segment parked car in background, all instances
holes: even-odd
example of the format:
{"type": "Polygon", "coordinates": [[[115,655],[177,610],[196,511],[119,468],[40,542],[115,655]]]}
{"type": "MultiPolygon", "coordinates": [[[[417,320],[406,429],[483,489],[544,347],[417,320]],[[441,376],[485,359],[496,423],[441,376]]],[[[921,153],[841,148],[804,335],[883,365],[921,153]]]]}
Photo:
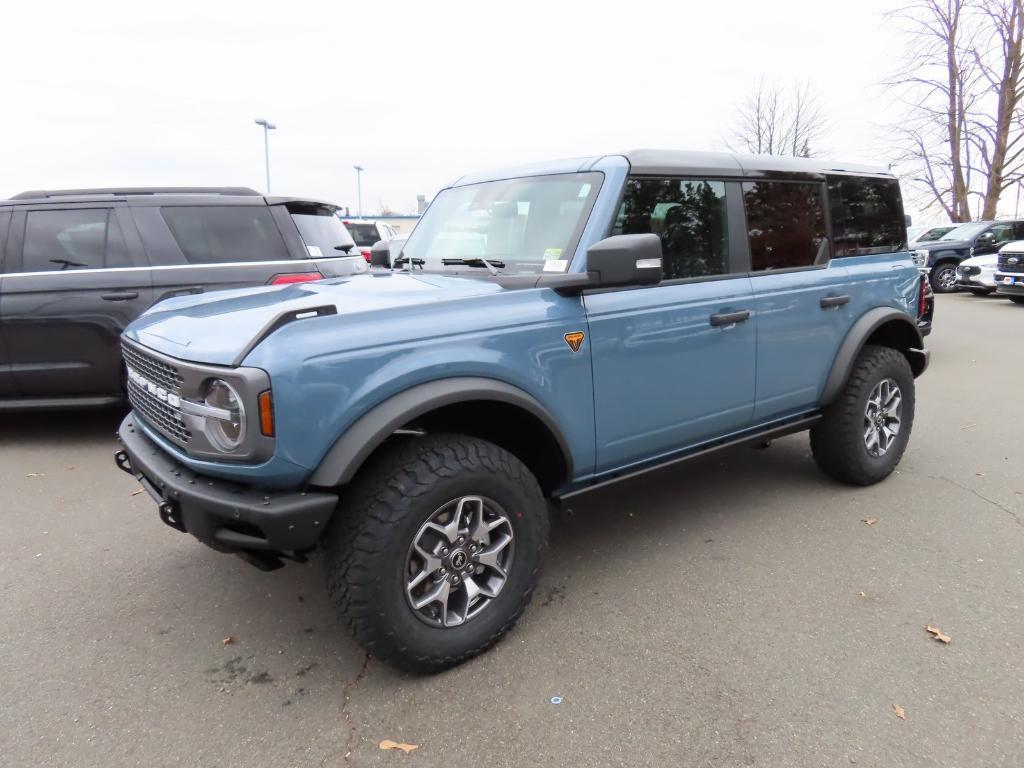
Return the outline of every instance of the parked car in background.
{"type": "Polygon", "coordinates": [[[1006,221],[985,221],[965,223],[956,227],[935,241],[917,243],[914,249],[926,255],[926,266],[933,289],[936,293],[949,293],[957,289],[957,266],[968,257],[994,253],[1011,241],[1024,239],[1024,220],[1006,221]]]}
{"type": "Polygon", "coordinates": [[[927,228],[914,236],[910,242],[910,247],[914,248],[916,243],[921,243],[932,242],[940,239],[959,225],[944,225],[942,226],[927,228]]]}
{"type": "Polygon", "coordinates": [[[1024,304],[1024,241],[1012,243],[1003,248],[999,253],[996,271],[994,276],[998,294],[1005,297],[1018,304],[1024,304]]]}
{"type": "Polygon", "coordinates": [[[360,253],[366,262],[370,262],[370,250],[374,244],[381,241],[388,242],[397,236],[398,232],[387,223],[373,220],[355,219],[345,216],[342,220],[344,225],[353,238],[360,253]]]}
{"type": "MultiPolygon", "coordinates": [[[[220,296],[184,297],[152,309],[124,332],[133,412],[122,422],[116,462],[147,488],[164,523],[269,569],[319,549],[330,595],[372,657],[413,671],[431,672],[458,664],[492,646],[515,623],[534,591],[547,543],[549,504],[717,450],[809,429],[812,456],[826,474],[845,483],[869,486],[892,473],[908,444],[915,412],[915,380],[928,365],[923,339],[931,320],[926,281],[907,254],[900,182],[886,170],[795,158],[642,150],[465,176],[437,195],[394,261],[407,267],[267,292],[250,289],[220,296]],[[160,389],[176,404],[164,409],[160,389]]],[[[378,268],[392,249],[382,243],[372,250],[378,268]]]]}
{"type": "Polygon", "coordinates": [[[124,188],[25,192],[0,203],[0,409],[113,404],[124,397],[124,370],[119,336],[128,324],[149,307],[168,298],[230,288],[295,283],[368,270],[332,204],[296,197],[265,197],[251,189],[233,188],[124,188]]]}
{"type": "Polygon", "coordinates": [[[980,295],[986,295],[996,291],[996,280],[995,276],[998,258],[998,254],[990,253],[965,259],[956,268],[956,288],[980,295]]]}

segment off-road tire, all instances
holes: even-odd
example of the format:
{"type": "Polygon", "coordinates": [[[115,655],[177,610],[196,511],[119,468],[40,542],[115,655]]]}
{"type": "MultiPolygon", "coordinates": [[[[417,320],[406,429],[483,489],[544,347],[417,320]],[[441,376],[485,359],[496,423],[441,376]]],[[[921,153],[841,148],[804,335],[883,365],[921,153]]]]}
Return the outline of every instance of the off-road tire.
{"type": "Polygon", "coordinates": [[[933,292],[937,294],[943,293],[951,293],[956,291],[956,286],[952,283],[943,284],[943,277],[955,281],[956,267],[956,263],[947,261],[937,264],[931,271],[929,276],[930,282],[933,292]],[[952,274],[951,278],[946,273],[951,272],[952,274]]]}
{"type": "Polygon", "coordinates": [[[548,539],[547,505],[535,477],[514,455],[491,443],[472,437],[450,433],[402,439],[375,455],[341,496],[339,507],[322,542],[329,595],[353,633],[370,655],[413,673],[433,673],[461,663],[493,646],[514,624],[530,601],[538,577],[548,539]],[[461,626],[444,628],[431,626],[420,619],[406,599],[404,570],[413,536],[432,514],[451,500],[473,494],[488,496],[509,512],[514,536],[515,551],[506,583],[491,604],[461,626]]]}
{"type": "Polygon", "coordinates": [[[823,417],[810,431],[810,441],[813,456],[818,466],[824,473],[841,482],[863,486],[874,484],[886,478],[896,467],[906,448],[913,424],[915,400],[914,378],[908,362],[902,353],[889,347],[867,345],[860,353],[843,390],[832,404],[825,409],[823,417]],[[874,387],[885,378],[893,379],[899,387],[903,398],[900,433],[883,456],[872,456],[865,445],[864,432],[864,420],[867,401],[874,387]]]}

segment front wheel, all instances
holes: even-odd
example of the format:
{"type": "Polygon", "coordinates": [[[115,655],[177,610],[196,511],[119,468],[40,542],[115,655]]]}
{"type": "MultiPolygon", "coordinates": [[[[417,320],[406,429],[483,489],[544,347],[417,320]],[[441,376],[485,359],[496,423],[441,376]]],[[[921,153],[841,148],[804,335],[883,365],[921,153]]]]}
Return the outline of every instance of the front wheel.
{"type": "Polygon", "coordinates": [[[370,654],[410,672],[435,672],[462,662],[489,648],[513,626],[532,596],[546,547],[548,526],[546,503],[536,479],[516,457],[492,443],[462,435],[432,435],[407,439],[383,450],[364,468],[345,494],[323,542],[329,592],[356,636],[370,654]]]}
{"type": "Polygon", "coordinates": [[[935,293],[950,293],[956,290],[956,265],[949,262],[937,264],[931,271],[930,276],[930,280],[932,288],[935,293]]]}
{"type": "Polygon", "coordinates": [[[905,356],[893,348],[867,345],[860,354],[842,392],[834,402],[826,408],[822,419],[810,431],[812,454],[820,469],[836,480],[856,485],[868,485],[876,483],[888,476],[895,468],[906,449],[914,419],[915,391],[913,375],[905,356]]]}

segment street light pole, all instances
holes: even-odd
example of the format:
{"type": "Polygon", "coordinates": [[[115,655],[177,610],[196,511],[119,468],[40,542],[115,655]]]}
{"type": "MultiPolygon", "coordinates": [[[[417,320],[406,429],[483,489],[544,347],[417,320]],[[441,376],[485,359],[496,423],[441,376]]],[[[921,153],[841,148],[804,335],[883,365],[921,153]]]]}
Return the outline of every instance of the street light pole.
{"type": "Polygon", "coordinates": [[[354,165],[353,167],[357,174],[357,208],[358,218],[362,219],[361,196],[361,174],[365,169],[359,165],[354,165]]]}
{"type": "Polygon", "coordinates": [[[269,130],[274,130],[277,126],[264,119],[256,119],[255,123],[263,127],[264,136],[265,152],[266,189],[269,195],[271,191],[270,173],[269,156],[269,145],[268,134],[269,130]]]}

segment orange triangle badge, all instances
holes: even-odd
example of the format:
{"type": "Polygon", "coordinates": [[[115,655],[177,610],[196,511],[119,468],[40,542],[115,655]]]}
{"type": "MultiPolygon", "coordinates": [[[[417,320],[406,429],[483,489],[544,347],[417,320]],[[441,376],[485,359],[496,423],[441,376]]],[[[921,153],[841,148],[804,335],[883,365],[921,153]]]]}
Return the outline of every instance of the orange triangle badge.
{"type": "Polygon", "coordinates": [[[584,340],[586,334],[576,331],[578,332],[565,333],[564,339],[574,353],[579,351],[584,340]]]}

